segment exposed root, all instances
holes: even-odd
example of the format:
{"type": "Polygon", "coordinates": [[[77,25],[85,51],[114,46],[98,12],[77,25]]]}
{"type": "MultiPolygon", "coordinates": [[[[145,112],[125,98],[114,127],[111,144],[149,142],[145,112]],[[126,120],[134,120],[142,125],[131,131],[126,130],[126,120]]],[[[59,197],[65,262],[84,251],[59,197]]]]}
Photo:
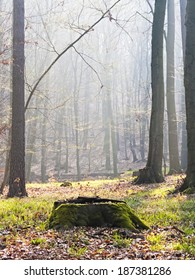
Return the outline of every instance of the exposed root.
{"type": "Polygon", "coordinates": [[[160,183],[164,181],[164,180],[163,176],[159,174],[156,174],[152,168],[150,167],[146,167],[144,168],[139,170],[139,174],[137,178],[134,180],[134,184],[143,184],[160,183]]]}

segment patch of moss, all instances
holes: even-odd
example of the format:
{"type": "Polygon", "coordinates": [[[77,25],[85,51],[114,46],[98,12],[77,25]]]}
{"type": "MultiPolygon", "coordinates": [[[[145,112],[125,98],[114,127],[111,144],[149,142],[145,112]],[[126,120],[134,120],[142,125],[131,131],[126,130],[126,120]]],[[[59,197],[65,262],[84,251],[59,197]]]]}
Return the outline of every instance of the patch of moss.
{"type": "Polygon", "coordinates": [[[143,222],[135,215],[130,207],[124,203],[112,203],[107,203],[82,204],[76,204],[70,203],[66,204],[62,204],[58,207],[53,209],[49,222],[49,227],[54,228],[70,228],[76,226],[81,226],[104,227],[116,227],[125,228],[129,229],[133,231],[137,231],[140,229],[148,229],[147,225],[143,222]]]}

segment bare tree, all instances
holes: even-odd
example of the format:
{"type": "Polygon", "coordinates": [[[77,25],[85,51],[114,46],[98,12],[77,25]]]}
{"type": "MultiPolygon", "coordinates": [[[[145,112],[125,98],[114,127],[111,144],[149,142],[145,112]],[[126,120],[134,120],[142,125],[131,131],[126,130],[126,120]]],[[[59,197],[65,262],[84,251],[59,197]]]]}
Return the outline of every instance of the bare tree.
{"type": "Polygon", "coordinates": [[[168,129],[169,151],[169,174],[177,173],[181,171],[179,160],[178,141],[177,124],[177,120],[175,104],[175,60],[174,56],[175,54],[174,50],[175,46],[174,47],[175,37],[175,9],[174,4],[175,6],[174,0],[168,0],[167,10],[168,18],[168,26],[166,43],[167,61],[167,103],[168,125],[168,129]]]}
{"type": "Polygon", "coordinates": [[[31,99],[35,91],[42,80],[50,70],[62,56],[78,42],[87,34],[91,31],[93,30],[93,28],[105,18],[106,18],[109,13],[110,13],[111,9],[115,7],[121,0],[118,0],[109,8],[104,12],[103,13],[101,17],[94,23],[90,26],[75,40],[71,43],[60,53],[57,56],[49,66],[42,74],[35,84],[31,91],[26,103],[25,108],[26,109],[27,109],[31,99]]]}
{"type": "MultiPolygon", "coordinates": [[[[182,135],[181,154],[181,168],[184,170],[188,169],[187,168],[187,135],[186,128],[185,109],[185,96],[184,89],[181,95],[181,109],[183,118],[182,121],[182,135]]],[[[185,63],[185,57],[186,31],[185,21],[186,11],[187,0],[180,0],[180,8],[181,26],[182,41],[183,57],[183,63],[185,63]]]]}
{"type": "Polygon", "coordinates": [[[195,121],[194,123],[195,115],[194,105],[195,103],[195,59],[194,61],[195,53],[195,47],[194,49],[195,41],[195,35],[194,31],[195,27],[195,0],[188,0],[187,4],[186,17],[186,39],[185,62],[184,76],[185,88],[186,112],[187,134],[188,152],[188,156],[187,175],[183,184],[180,188],[180,191],[191,192],[195,193],[195,121]]]}
{"type": "Polygon", "coordinates": [[[11,140],[10,163],[9,190],[8,197],[12,197],[17,196],[19,197],[27,195],[25,184],[25,120],[24,113],[25,115],[24,106],[24,0],[14,0],[13,3],[13,52],[12,87],[12,117],[11,140]]]}
{"type": "Polygon", "coordinates": [[[140,173],[135,183],[145,183],[162,182],[164,179],[162,173],[163,142],[163,132],[164,110],[164,89],[163,66],[163,43],[164,23],[166,3],[166,0],[155,0],[155,8],[153,21],[152,36],[152,62],[151,66],[152,78],[152,108],[150,124],[149,143],[149,150],[147,163],[145,169],[140,169],[140,173]]]}

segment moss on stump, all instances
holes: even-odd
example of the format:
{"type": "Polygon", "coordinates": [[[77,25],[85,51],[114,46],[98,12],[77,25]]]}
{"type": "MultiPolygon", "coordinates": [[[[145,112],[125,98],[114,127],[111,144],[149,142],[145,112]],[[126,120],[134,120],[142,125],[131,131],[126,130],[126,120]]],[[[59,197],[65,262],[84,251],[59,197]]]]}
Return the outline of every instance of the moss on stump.
{"type": "Polygon", "coordinates": [[[86,198],[85,202],[78,199],[70,201],[59,201],[55,202],[50,218],[49,223],[49,227],[58,229],[63,228],[71,228],[75,226],[80,226],[103,227],[113,227],[126,228],[136,232],[142,229],[148,229],[148,226],[135,215],[130,207],[126,203],[122,201],[108,200],[99,198],[94,200],[91,198],[86,198]]]}

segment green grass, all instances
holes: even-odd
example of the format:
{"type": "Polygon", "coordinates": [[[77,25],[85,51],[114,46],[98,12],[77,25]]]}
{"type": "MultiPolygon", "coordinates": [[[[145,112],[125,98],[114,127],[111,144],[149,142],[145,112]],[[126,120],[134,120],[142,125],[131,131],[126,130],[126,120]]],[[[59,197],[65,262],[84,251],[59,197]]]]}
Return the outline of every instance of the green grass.
{"type": "Polygon", "coordinates": [[[165,237],[163,233],[158,233],[160,234],[156,235],[153,233],[152,233],[147,236],[147,240],[148,240],[151,247],[152,252],[153,251],[157,251],[164,250],[165,246],[165,237]]]}
{"type": "Polygon", "coordinates": [[[0,200],[0,229],[15,229],[20,228],[37,227],[38,230],[44,230],[49,215],[51,211],[53,205],[52,201],[49,201],[44,199],[32,198],[25,198],[21,199],[17,198],[12,198],[10,199],[4,199],[0,200]]]}
{"type": "Polygon", "coordinates": [[[87,247],[83,247],[79,248],[80,247],[74,246],[72,245],[68,250],[68,252],[71,256],[79,258],[83,256],[87,250],[87,247]]]}
{"type": "Polygon", "coordinates": [[[181,196],[179,195],[175,197],[170,197],[162,195],[154,198],[153,191],[149,191],[141,194],[137,193],[135,197],[128,200],[129,205],[137,211],[141,217],[143,219],[150,225],[159,225],[164,226],[173,225],[177,224],[181,226],[183,230],[187,233],[195,233],[195,229],[189,225],[195,225],[195,201],[193,198],[189,198],[185,196],[181,196]]]}
{"type": "Polygon", "coordinates": [[[36,246],[39,245],[43,245],[41,244],[46,243],[46,239],[44,238],[36,238],[31,240],[31,244],[36,246]]]}
{"type": "Polygon", "coordinates": [[[158,227],[174,226],[183,231],[185,234],[182,239],[177,242],[174,242],[168,245],[167,246],[166,238],[161,233],[156,236],[150,235],[148,236],[148,240],[151,246],[151,249],[155,251],[167,249],[182,251],[190,253],[195,255],[195,210],[195,200],[193,196],[178,195],[176,196],[168,196],[168,190],[173,189],[162,184],[155,188],[147,191],[137,192],[134,196],[127,199],[128,203],[149,226],[160,226],[158,227]]]}
{"type": "MultiPolygon", "coordinates": [[[[57,199],[62,199],[62,197],[59,197],[59,194],[56,195],[52,193],[51,194],[46,192],[38,198],[25,198],[19,199],[21,198],[0,199],[0,229],[15,228],[37,227],[40,230],[44,230],[47,224],[48,217],[50,214],[53,206],[53,202],[57,199]]],[[[108,180],[94,180],[77,182],[73,182],[72,185],[73,188],[76,189],[81,185],[86,189],[87,188],[92,189],[97,188],[105,184],[109,184],[118,182],[118,179],[108,180]]],[[[34,188],[38,193],[40,189],[46,189],[52,186],[52,188],[61,189],[60,184],[62,183],[52,182],[53,183],[37,184],[27,184],[27,192],[29,188],[34,188]]],[[[92,195],[87,193],[86,193],[83,195],[92,195]]]]}
{"type": "MultiPolygon", "coordinates": [[[[195,200],[193,196],[180,195],[174,196],[168,196],[169,191],[173,189],[173,185],[161,184],[157,184],[140,190],[138,185],[137,190],[129,190],[128,198],[126,194],[121,199],[125,199],[127,202],[145,223],[150,226],[156,226],[160,227],[175,226],[184,232],[183,237],[168,244],[166,241],[166,236],[160,233],[160,234],[156,236],[149,234],[147,238],[152,250],[156,251],[165,249],[188,252],[195,255],[195,200]]],[[[34,198],[16,198],[4,199],[0,198],[0,230],[8,229],[12,229],[12,231],[22,228],[34,228],[38,231],[44,231],[47,227],[47,222],[53,206],[53,201],[57,198],[54,196],[49,196],[49,194],[44,194],[46,195],[34,198]]],[[[115,179],[113,180],[94,180],[79,183],[92,189],[107,184],[116,184],[119,180],[115,179]]],[[[128,247],[132,241],[123,239],[116,235],[114,238],[117,246],[124,247],[128,247]]],[[[39,244],[44,243],[44,240],[32,239],[32,244],[39,244]]],[[[37,188],[47,187],[52,184],[47,184],[41,185],[37,184],[37,188]]],[[[73,188],[77,188],[79,182],[73,183],[73,188]]],[[[80,255],[84,254],[84,249],[78,252],[80,255]]],[[[59,188],[60,183],[56,183],[54,187],[59,188]]],[[[71,254],[76,254],[73,247],[71,254]]],[[[28,188],[34,187],[31,183],[28,188]]]]}
{"type": "Polygon", "coordinates": [[[114,247],[115,246],[119,248],[127,248],[131,245],[132,241],[131,239],[127,238],[122,238],[116,231],[113,236],[114,243],[114,247]]]}

